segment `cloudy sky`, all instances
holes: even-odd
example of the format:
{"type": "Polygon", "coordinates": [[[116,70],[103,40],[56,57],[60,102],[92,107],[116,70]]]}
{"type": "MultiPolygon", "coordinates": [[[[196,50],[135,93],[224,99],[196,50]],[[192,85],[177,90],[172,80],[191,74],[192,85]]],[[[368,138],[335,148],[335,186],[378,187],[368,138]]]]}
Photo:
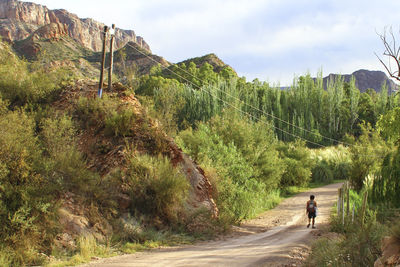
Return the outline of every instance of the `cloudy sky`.
{"type": "Polygon", "coordinates": [[[147,41],[153,52],[172,62],[176,62],[213,52],[237,71],[240,76],[244,76],[250,81],[255,78],[283,85],[289,85],[295,75],[302,75],[308,71],[314,76],[321,67],[325,76],[330,73],[347,74],[359,69],[384,70],[373,53],[383,53],[382,44],[377,34],[383,32],[385,26],[392,26],[400,40],[400,19],[398,13],[400,9],[400,1],[396,0],[233,0],[115,0],[111,1],[101,0],[92,1],[74,0],[30,0],[33,2],[44,5],[51,9],[63,8],[83,18],[90,17],[107,24],[115,23],[120,28],[133,30],[147,41]]]}

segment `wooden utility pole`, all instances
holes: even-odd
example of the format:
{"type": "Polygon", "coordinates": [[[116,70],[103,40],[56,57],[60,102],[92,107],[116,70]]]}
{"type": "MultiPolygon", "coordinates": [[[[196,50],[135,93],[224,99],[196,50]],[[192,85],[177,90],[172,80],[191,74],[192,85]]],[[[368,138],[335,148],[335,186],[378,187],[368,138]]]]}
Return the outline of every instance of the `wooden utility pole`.
{"type": "Polygon", "coordinates": [[[100,98],[102,97],[102,93],[103,89],[102,90],[103,85],[104,75],[104,71],[106,52],[106,43],[108,28],[108,26],[104,26],[103,39],[102,59],[101,63],[100,78],[98,93],[98,97],[100,98]]]}
{"type": "Polygon", "coordinates": [[[110,33],[111,33],[110,50],[110,54],[109,58],[110,64],[108,78],[108,88],[110,92],[112,89],[112,82],[113,64],[113,47],[115,35],[115,24],[112,24],[112,27],[110,33]]]}

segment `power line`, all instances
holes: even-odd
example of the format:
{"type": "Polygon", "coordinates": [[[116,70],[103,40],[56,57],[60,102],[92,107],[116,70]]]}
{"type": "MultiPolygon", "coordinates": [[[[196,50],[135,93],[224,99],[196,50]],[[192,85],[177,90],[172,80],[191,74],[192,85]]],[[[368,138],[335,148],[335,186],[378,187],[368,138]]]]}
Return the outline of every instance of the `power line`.
{"type": "MultiPolygon", "coordinates": [[[[198,80],[219,91],[236,100],[237,100],[253,109],[262,113],[272,118],[280,121],[296,128],[312,134],[318,137],[321,137],[331,141],[350,146],[352,144],[347,144],[341,141],[321,135],[291,123],[284,120],[260,109],[250,104],[246,103],[242,100],[224,91],[217,87],[210,84],[206,83],[202,80],[189,72],[181,68],[177,65],[174,65],[179,69],[183,71],[198,80]]],[[[177,76],[184,80],[188,83],[200,90],[204,90],[203,88],[195,84],[189,80],[184,77],[173,71],[167,67],[162,66],[163,69],[166,69],[177,76]]],[[[126,45],[132,48],[144,56],[148,58],[157,64],[162,64],[150,56],[144,53],[135,47],[127,43],[126,45]]],[[[306,139],[296,135],[297,137],[307,141],[308,142],[316,144],[312,141],[306,139]]],[[[288,132],[275,126],[275,128],[287,133],[288,132]]],[[[99,30],[91,25],[87,24],[88,26],[93,28],[99,30]]],[[[250,115],[253,117],[254,116],[249,113],[246,114],[250,115]]],[[[114,38],[122,40],[117,37],[114,38]]],[[[292,136],[294,134],[288,133],[292,136]]],[[[218,99],[222,101],[222,99],[218,99]]],[[[320,144],[317,145],[321,146],[320,144]]]]}
{"type": "MultiPolygon", "coordinates": [[[[231,95],[215,86],[211,85],[196,77],[192,74],[181,68],[177,65],[174,65],[178,68],[183,71],[212,88],[214,88],[223,93],[241,102],[250,107],[282,122],[304,131],[308,132],[315,135],[344,145],[356,147],[363,147],[359,146],[340,141],[335,139],[320,135],[291,123],[281,119],[258,108],[246,103],[242,100],[236,97],[231,95]]],[[[175,72],[167,67],[162,66],[163,69],[166,69],[177,76],[184,80],[188,83],[202,91],[206,92],[217,99],[230,106],[242,113],[250,117],[257,119],[255,116],[242,110],[235,106],[214,95],[209,91],[205,90],[204,87],[205,86],[201,87],[195,84],[186,78],[175,72]]],[[[326,146],[319,144],[297,135],[291,133],[287,131],[273,125],[270,125],[275,129],[292,136],[303,140],[309,143],[317,146],[326,148],[326,146]]],[[[161,65],[162,64],[147,54],[141,51],[128,43],[126,45],[132,48],[144,56],[148,58],[154,62],[161,65]]],[[[84,22],[90,27],[94,29],[101,30],[94,27],[84,22]]],[[[370,156],[377,157],[375,154],[370,156]]],[[[120,38],[115,37],[119,40],[120,38]]]]}
{"type": "MultiPolygon", "coordinates": [[[[245,102],[239,98],[236,97],[224,91],[223,91],[219,88],[210,84],[206,83],[202,80],[191,73],[181,68],[176,64],[175,66],[179,69],[188,74],[194,78],[213,88],[214,88],[232,98],[239,101],[245,105],[246,105],[255,110],[261,112],[261,113],[279,121],[285,123],[290,126],[294,127],[298,129],[309,133],[318,137],[320,137],[337,143],[350,146],[352,144],[350,144],[328,137],[322,135],[301,127],[289,122],[284,120],[254,106],[245,102]]],[[[197,87],[197,88],[201,89],[200,87],[192,82],[166,67],[162,68],[168,70],[174,74],[192,85],[197,87]]],[[[149,56],[128,43],[126,44],[138,52],[147,57],[158,64],[160,64],[161,63],[149,56]]]]}
{"type": "MultiPolygon", "coordinates": [[[[204,89],[204,86],[202,87],[195,84],[184,77],[168,68],[164,67],[166,69],[180,78],[191,84],[193,87],[197,87],[198,89],[203,91],[209,94],[222,102],[227,105],[228,105],[242,113],[250,117],[257,119],[255,116],[249,113],[243,111],[237,107],[228,102],[227,102],[211,93],[211,92],[204,89]]],[[[309,140],[297,135],[291,133],[287,131],[275,126],[272,123],[270,126],[274,127],[273,128],[282,132],[301,139],[311,144],[313,144],[320,147],[327,147],[309,140]]],[[[160,64],[160,63],[151,57],[136,48],[128,43],[127,45],[134,49],[138,52],[147,57],[158,64],[160,64]]]]}
{"type": "MultiPolygon", "coordinates": [[[[206,92],[214,97],[219,100],[232,107],[242,113],[250,117],[257,119],[255,116],[242,110],[235,106],[212,94],[211,92],[204,89],[204,86],[202,87],[193,83],[186,78],[166,67],[161,68],[166,69],[172,73],[176,75],[198,89],[206,92]]],[[[322,148],[326,148],[328,147],[314,142],[302,137],[291,133],[287,131],[273,125],[271,125],[273,128],[282,132],[298,138],[307,142],[311,144],[313,144],[322,148]]],[[[127,45],[154,62],[161,65],[160,62],[157,61],[148,55],[144,53],[135,47],[127,43],[127,45]]],[[[356,145],[343,142],[334,139],[330,139],[342,144],[349,146],[357,147],[361,147],[363,146],[358,146],[356,145]]],[[[374,155],[367,155],[376,158],[381,158],[380,156],[374,155]]],[[[243,102],[242,100],[231,96],[231,97],[243,102]]],[[[209,83],[208,85],[213,88],[217,88],[215,86],[211,86],[209,83]]],[[[225,91],[219,90],[220,91],[224,93],[226,93],[225,91]]],[[[287,121],[283,121],[289,124],[290,125],[287,121]]],[[[297,128],[302,129],[301,127],[297,127],[297,128]]],[[[229,94],[225,94],[228,95],[229,97],[229,94]]]]}

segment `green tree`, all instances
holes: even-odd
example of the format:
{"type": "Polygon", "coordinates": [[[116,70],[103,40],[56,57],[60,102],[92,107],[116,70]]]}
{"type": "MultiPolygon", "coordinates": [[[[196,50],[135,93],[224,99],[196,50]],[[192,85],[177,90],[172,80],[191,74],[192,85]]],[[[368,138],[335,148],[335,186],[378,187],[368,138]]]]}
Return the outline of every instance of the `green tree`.
{"type": "Polygon", "coordinates": [[[381,115],[377,123],[377,129],[381,132],[384,137],[391,141],[398,142],[400,138],[400,108],[398,107],[388,111],[386,115],[381,115]]]}

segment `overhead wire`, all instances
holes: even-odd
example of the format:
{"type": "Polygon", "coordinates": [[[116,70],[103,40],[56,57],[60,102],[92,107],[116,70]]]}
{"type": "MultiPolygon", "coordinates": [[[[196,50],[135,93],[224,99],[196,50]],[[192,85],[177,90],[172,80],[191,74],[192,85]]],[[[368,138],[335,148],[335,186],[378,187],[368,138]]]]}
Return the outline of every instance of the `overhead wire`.
{"type": "MultiPolygon", "coordinates": [[[[179,77],[198,89],[208,93],[225,104],[229,105],[243,114],[244,114],[252,118],[258,119],[255,116],[242,110],[235,106],[214,95],[209,91],[204,89],[204,86],[200,86],[192,82],[186,78],[177,73],[172,70],[167,66],[167,67],[162,67],[162,68],[167,70],[179,77]]],[[[277,127],[271,123],[271,125],[267,124],[277,130],[290,135],[294,137],[298,138],[309,143],[317,146],[323,148],[327,148],[327,146],[311,141],[303,137],[289,132],[278,127],[277,127]]],[[[126,44],[136,51],[148,58],[154,62],[161,65],[162,64],[147,54],[141,51],[128,43],[126,44]]],[[[347,143],[334,139],[330,139],[335,141],[344,145],[358,147],[363,147],[352,144],[347,143]]],[[[381,158],[381,156],[375,155],[367,155],[376,158],[381,158]]],[[[244,102],[240,99],[231,96],[237,100],[241,101],[242,103],[244,102]]],[[[217,88],[215,86],[211,86],[210,84],[207,84],[213,88],[217,88]]],[[[224,93],[226,92],[221,90],[219,90],[224,93]]],[[[231,95],[227,94],[225,94],[229,96],[231,95]]]]}
{"type": "MultiPolygon", "coordinates": [[[[210,87],[214,88],[228,96],[239,101],[244,104],[259,112],[263,113],[263,114],[301,130],[337,143],[344,145],[357,147],[357,145],[352,144],[318,134],[309,130],[296,125],[282,119],[251,105],[246,103],[242,100],[224,91],[217,87],[210,84],[206,83],[202,80],[191,73],[181,68],[177,65],[174,65],[179,69],[183,71],[198,80],[202,82],[210,87]]],[[[126,45],[132,48],[136,51],[149,59],[157,64],[161,65],[161,68],[167,70],[185,81],[192,86],[209,94],[222,102],[227,105],[237,110],[243,114],[251,118],[258,119],[253,114],[246,112],[226,101],[211,93],[212,92],[205,89],[204,90],[204,86],[200,86],[196,84],[184,77],[170,69],[169,66],[162,66],[161,62],[157,61],[152,57],[145,53],[128,42],[126,45]]],[[[303,137],[289,132],[276,126],[272,123],[268,125],[275,129],[292,136],[298,138],[311,144],[315,145],[319,147],[326,148],[327,146],[311,141],[303,137]]],[[[92,28],[97,30],[102,31],[102,30],[84,22],[88,26],[92,28]]],[[[115,35],[115,39],[123,40],[115,35]]],[[[375,157],[377,155],[370,155],[375,157]]]]}
{"type": "MultiPolygon", "coordinates": [[[[192,85],[192,86],[209,94],[222,102],[226,105],[230,106],[243,114],[253,118],[257,119],[255,116],[242,110],[234,105],[211,93],[212,92],[205,89],[204,90],[204,86],[200,86],[196,84],[195,84],[186,78],[168,68],[169,67],[164,67],[164,69],[166,69],[180,78],[192,85]]],[[[311,144],[321,147],[327,147],[309,140],[297,135],[291,133],[278,127],[277,127],[271,123],[271,125],[267,124],[277,130],[281,131],[282,132],[301,139],[311,144]]],[[[138,52],[147,57],[158,64],[160,64],[161,63],[157,61],[145,53],[144,53],[135,47],[131,45],[128,43],[127,45],[134,49],[138,52]]]]}

